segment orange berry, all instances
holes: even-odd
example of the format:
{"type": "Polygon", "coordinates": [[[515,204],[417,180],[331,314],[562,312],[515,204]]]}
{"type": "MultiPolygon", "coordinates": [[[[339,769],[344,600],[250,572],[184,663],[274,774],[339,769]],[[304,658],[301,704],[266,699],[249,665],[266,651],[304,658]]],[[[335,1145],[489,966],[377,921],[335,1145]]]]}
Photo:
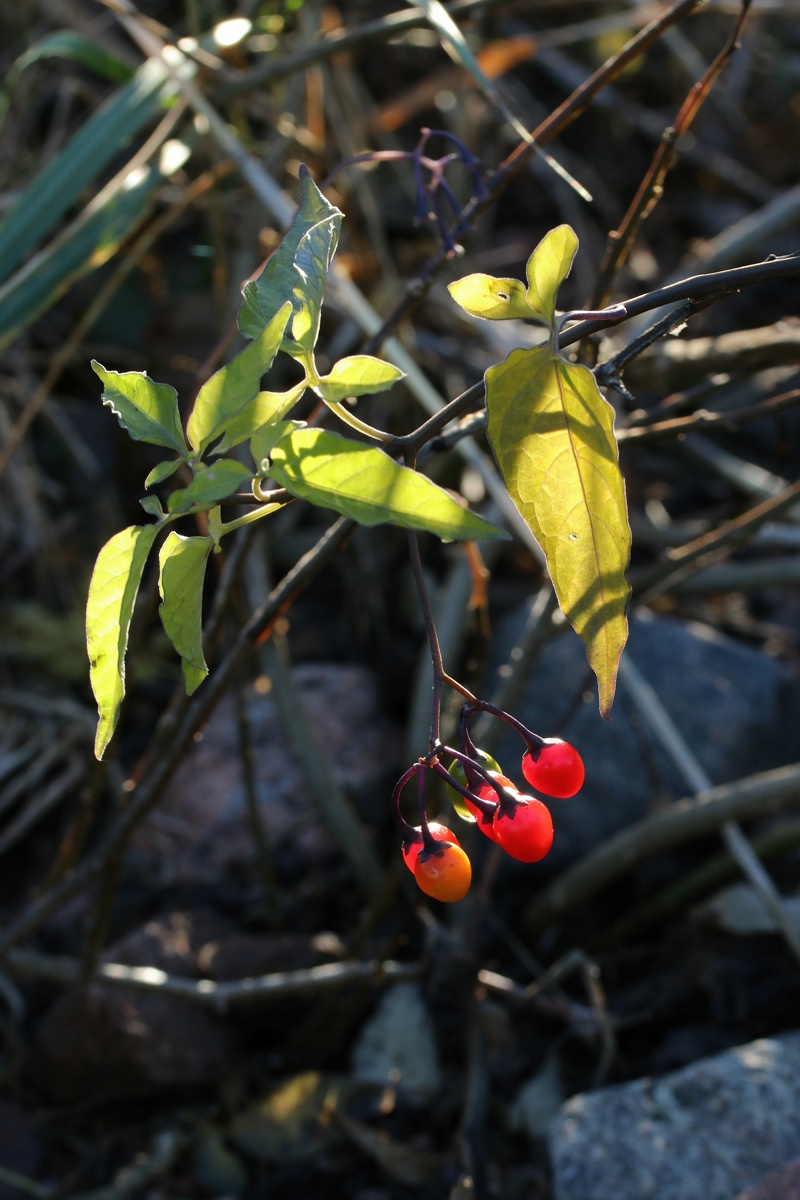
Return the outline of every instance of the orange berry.
{"type": "Polygon", "coordinates": [[[460,846],[449,842],[443,842],[440,847],[430,851],[422,850],[417,857],[414,872],[417,884],[424,893],[442,902],[455,902],[464,898],[469,890],[472,875],[470,860],[460,846]]]}

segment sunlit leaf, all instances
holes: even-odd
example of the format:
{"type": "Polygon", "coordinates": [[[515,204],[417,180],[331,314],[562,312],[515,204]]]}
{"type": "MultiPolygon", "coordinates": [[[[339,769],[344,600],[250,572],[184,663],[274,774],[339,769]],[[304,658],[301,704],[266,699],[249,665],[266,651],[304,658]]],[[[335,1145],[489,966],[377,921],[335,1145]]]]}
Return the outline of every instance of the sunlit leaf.
{"type": "Polygon", "coordinates": [[[614,411],[601,395],[590,370],[569,363],[549,348],[515,349],[503,363],[486,371],[488,436],[508,492],[542,548],[561,608],[586,645],[589,662],[598,679],[601,712],[607,717],[613,700],[619,656],[627,638],[626,608],[630,591],[625,575],[631,549],[624,487],[613,428],[614,411]]]}
{"type": "Polygon", "coordinates": [[[101,550],[96,561],[89,589],[86,617],[87,646],[90,663],[90,681],[98,707],[99,719],[95,744],[95,753],[98,759],[102,757],[116,726],[125,689],[125,656],[132,613],[146,560],[158,530],[156,525],[129,527],[114,536],[101,550]]]}
{"type": "Polygon", "coordinates": [[[187,424],[187,432],[190,443],[194,450],[200,452],[224,433],[227,427],[257,395],[261,379],[271,365],[278,351],[291,311],[291,303],[286,301],[260,334],[229,363],[218,371],[201,387],[187,424]]]}
{"type": "Polygon", "coordinates": [[[132,439],[172,448],[182,456],[188,453],[179,416],[177,394],[170,385],[158,384],[141,372],[120,373],[107,370],[93,359],[92,368],[104,384],[102,402],[110,407],[132,439]]]}
{"type": "Polygon", "coordinates": [[[163,482],[172,476],[182,464],[181,458],[174,460],[166,460],[156,465],[149,473],[145,480],[144,487],[148,488],[163,482]]]}
{"type": "Polygon", "coordinates": [[[162,600],[159,611],[163,626],[173,646],[181,658],[187,695],[191,695],[208,674],[208,668],[204,657],[202,639],[202,599],[206,565],[213,542],[209,537],[184,537],[172,530],[162,546],[159,555],[159,590],[162,600]]]}
{"type": "Polygon", "coordinates": [[[211,506],[233,494],[239,486],[252,478],[252,472],[241,463],[233,459],[219,459],[213,465],[199,469],[191,483],[185,488],[177,490],[170,495],[167,504],[169,513],[178,513],[185,512],[196,505],[202,508],[211,506]]]}
{"type": "MultiPolygon", "coordinates": [[[[301,298],[295,294],[300,278],[295,265],[302,241],[314,227],[319,226],[322,234],[326,225],[335,230],[337,238],[343,215],[339,209],[329,203],[316,186],[304,165],[300,173],[302,193],[300,207],[289,229],[278,248],[272,255],[258,278],[246,284],[243,290],[243,299],[238,318],[240,333],[251,339],[257,337],[287,300],[292,301],[294,313],[300,312],[301,298]]],[[[305,256],[310,248],[306,245],[302,252],[305,256]]]]}
{"type": "Polygon", "coordinates": [[[367,355],[357,355],[339,360],[333,367],[329,374],[319,379],[314,389],[324,400],[338,402],[347,398],[376,393],[389,389],[395,382],[404,377],[404,372],[395,366],[383,360],[367,355]]]}
{"type": "Polygon", "coordinates": [[[252,438],[250,444],[250,451],[257,468],[260,472],[264,468],[264,464],[271,454],[273,449],[281,439],[294,430],[305,427],[305,422],[290,420],[284,420],[262,427],[252,438]]]}
{"type": "Polygon", "coordinates": [[[259,392],[242,410],[236,418],[227,424],[224,436],[214,449],[213,454],[227,453],[233,447],[253,437],[260,429],[282,421],[306,391],[306,382],[303,382],[284,392],[259,392]]]}
{"type": "Polygon", "coordinates": [[[491,539],[508,536],[505,532],[464,508],[450,495],[424,476],[395,462],[379,448],[358,443],[327,430],[299,429],[284,438],[272,449],[269,474],[296,496],[349,517],[364,525],[391,523],[412,529],[429,531],[444,539],[491,539]]]}
{"type": "Polygon", "coordinates": [[[291,327],[293,340],[306,351],[313,350],[319,331],[321,309],[326,287],[328,270],[338,243],[341,217],[334,215],[321,220],[306,233],[299,243],[294,262],[294,267],[299,280],[293,292],[295,313],[291,327]]]}
{"type": "Polygon", "coordinates": [[[578,239],[571,227],[567,225],[561,225],[547,233],[534,250],[525,266],[528,282],[527,299],[530,310],[552,325],[555,318],[556,298],[559,287],[570,271],[578,246],[578,239]]]}
{"type": "Polygon", "coordinates": [[[513,318],[528,319],[540,315],[531,311],[527,298],[527,289],[521,281],[510,278],[498,278],[482,273],[475,273],[457,280],[447,286],[452,297],[469,315],[483,319],[500,320],[513,318]]]}

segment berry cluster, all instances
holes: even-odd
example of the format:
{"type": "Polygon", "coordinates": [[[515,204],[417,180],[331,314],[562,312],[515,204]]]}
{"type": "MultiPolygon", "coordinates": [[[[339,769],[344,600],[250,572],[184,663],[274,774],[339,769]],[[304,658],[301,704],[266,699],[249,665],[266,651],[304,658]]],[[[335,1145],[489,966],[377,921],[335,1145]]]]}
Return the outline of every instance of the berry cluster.
{"type": "Polygon", "coordinates": [[[528,785],[549,797],[564,799],[575,795],[584,782],[584,765],[578,752],[568,743],[558,738],[544,739],[524,727],[514,717],[480,700],[462,706],[460,750],[439,744],[403,774],[393,793],[393,814],[403,837],[403,859],[424,893],[445,903],[463,899],[471,884],[471,865],[456,836],[447,826],[427,820],[424,803],[424,772],[429,769],[442,777],[454,793],[454,808],[463,819],[477,823],[479,831],[519,862],[532,863],[544,858],[553,844],[553,823],[548,807],[536,796],[522,793],[489,755],[475,747],[469,735],[468,721],[477,711],[486,711],[512,725],[527,744],[520,767],[528,785]],[[417,777],[420,824],[414,828],[400,816],[399,801],[404,787],[413,777],[417,777]],[[440,761],[443,757],[453,759],[448,770],[440,761]]]}

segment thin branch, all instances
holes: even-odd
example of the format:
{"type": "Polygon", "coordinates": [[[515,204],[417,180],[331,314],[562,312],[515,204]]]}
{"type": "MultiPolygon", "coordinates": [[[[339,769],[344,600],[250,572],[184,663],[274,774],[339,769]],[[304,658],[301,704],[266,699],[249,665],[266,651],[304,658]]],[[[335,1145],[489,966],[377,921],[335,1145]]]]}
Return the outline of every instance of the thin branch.
{"type": "MultiPolygon", "coordinates": [[[[220,982],[209,979],[194,980],[172,975],[158,968],[109,962],[99,963],[93,976],[93,982],[115,987],[186,1000],[221,1011],[253,1004],[264,1004],[301,996],[311,996],[364,981],[378,985],[419,978],[422,969],[415,963],[370,961],[347,961],[220,982]]],[[[18,978],[48,980],[67,987],[81,981],[81,966],[77,959],[47,954],[27,949],[14,949],[9,952],[7,962],[10,972],[18,978]]]]}
{"type": "Polygon", "coordinates": [[[741,821],[785,811],[800,803],[800,764],[795,763],[691,795],[647,817],[608,839],[558,876],[527,909],[524,920],[526,933],[535,938],[553,922],[588,901],[600,891],[631,870],[641,861],[690,841],[719,831],[727,821],[741,821]]]}
{"type": "Polygon", "coordinates": [[[693,86],[683,104],[673,125],[666,129],[644,178],[619,228],[609,234],[606,254],[600,268],[593,296],[593,304],[599,307],[606,302],[615,274],[624,263],[642,224],[648,217],[662,196],[664,180],[670,168],[680,136],[689,129],[716,81],[740,45],[740,37],[749,12],[751,0],[743,0],[735,27],[723,48],[709,67],[700,81],[693,86]]]}

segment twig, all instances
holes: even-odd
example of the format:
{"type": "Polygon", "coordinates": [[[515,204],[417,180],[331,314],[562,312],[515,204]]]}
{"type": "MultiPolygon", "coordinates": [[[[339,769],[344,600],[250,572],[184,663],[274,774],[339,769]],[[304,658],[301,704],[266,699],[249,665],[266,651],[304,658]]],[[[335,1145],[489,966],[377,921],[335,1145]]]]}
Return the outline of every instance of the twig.
{"type": "MultiPolygon", "coordinates": [[[[620,663],[620,679],[632,694],[639,709],[662,745],[689,785],[700,795],[712,790],[712,782],[653,689],[642,676],[628,652],[620,663]]],[[[754,887],[768,912],[772,915],[796,959],[800,962],[800,932],[787,913],[776,887],[753,850],[737,822],[729,817],[720,828],[726,846],[744,875],[754,887]]]]}
{"type": "Polygon", "coordinates": [[[663,193],[663,183],[674,157],[676,144],[682,133],[689,129],[714,84],[740,45],[740,37],[749,12],[751,0],[742,0],[739,16],[731,35],[700,81],[694,85],[685,100],[673,125],[667,128],[645,176],[619,228],[609,234],[606,254],[600,268],[593,296],[593,306],[601,307],[606,303],[614,276],[624,262],[643,222],[647,219],[663,193]]]}
{"type": "Polygon", "coordinates": [[[653,441],[707,429],[722,428],[730,431],[752,420],[760,420],[800,406],[800,389],[794,389],[756,404],[722,412],[699,409],[687,416],[626,426],[617,429],[617,441],[635,443],[653,441]]]}
{"type": "MultiPolygon", "coordinates": [[[[695,870],[672,882],[654,896],[639,903],[634,910],[592,940],[592,946],[598,949],[605,949],[629,940],[651,926],[662,922],[673,913],[702,896],[706,895],[740,874],[738,867],[731,855],[724,850],[695,870]]],[[[800,820],[782,822],[779,826],[752,838],[752,845],[761,860],[767,859],[781,852],[796,848],[800,843],[800,820]]]]}
{"type": "MultiPolygon", "coordinates": [[[[626,66],[657,40],[665,30],[698,7],[702,0],[678,0],[631,39],[620,51],[605,62],[531,133],[532,139],[541,146],[563,131],[586,110],[595,95],[620,74],[626,66]]],[[[407,285],[376,331],[365,342],[364,351],[374,354],[388,335],[423,298],[449,257],[447,250],[442,248],[433,254],[424,267],[407,285]]],[[[486,181],[486,196],[472,200],[461,212],[461,228],[470,229],[477,220],[499,197],[522,170],[532,156],[534,150],[523,141],[486,181]]]]}
{"type": "Polygon", "coordinates": [[[167,1173],[180,1155],[190,1143],[191,1139],[188,1133],[172,1129],[162,1131],[155,1136],[152,1150],[146,1154],[138,1154],[132,1162],[119,1171],[110,1185],[84,1193],[74,1195],[72,1200],[122,1200],[137,1193],[167,1173]]]}
{"type": "Polygon", "coordinates": [[[741,541],[776,514],[789,508],[800,500],[800,480],[775,496],[748,510],[739,517],[724,523],[715,529],[679,547],[667,551],[661,562],[651,569],[637,577],[632,574],[637,601],[643,603],[667,589],[679,578],[697,567],[700,562],[741,541]]]}
{"type": "MultiPolygon", "coordinates": [[[[202,1006],[222,1011],[250,1004],[261,1004],[293,997],[314,995],[362,981],[381,985],[403,980],[420,978],[421,968],[418,964],[387,961],[348,961],[221,982],[208,979],[194,980],[171,975],[157,968],[105,962],[96,967],[93,982],[192,1001],[202,1006]]],[[[42,979],[68,986],[81,981],[81,966],[77,959],[46,954],[26,949],[14,949],[9,952],[7,962],[10,973],[24,979],[42,979]]]]}
{"type": "Polygon", "coordinates": [[[800,764],[792,764],[710,789],[687,797],[666,808],[651,815],[606,840],[555,879],[528,908],[524,917],[526,932],[532,937],[538,936],[552,922],[586,901],[645,859],[691,840],[719,831],[727,821],[740,821],[785,811],[800,801],[800,764]]]}

